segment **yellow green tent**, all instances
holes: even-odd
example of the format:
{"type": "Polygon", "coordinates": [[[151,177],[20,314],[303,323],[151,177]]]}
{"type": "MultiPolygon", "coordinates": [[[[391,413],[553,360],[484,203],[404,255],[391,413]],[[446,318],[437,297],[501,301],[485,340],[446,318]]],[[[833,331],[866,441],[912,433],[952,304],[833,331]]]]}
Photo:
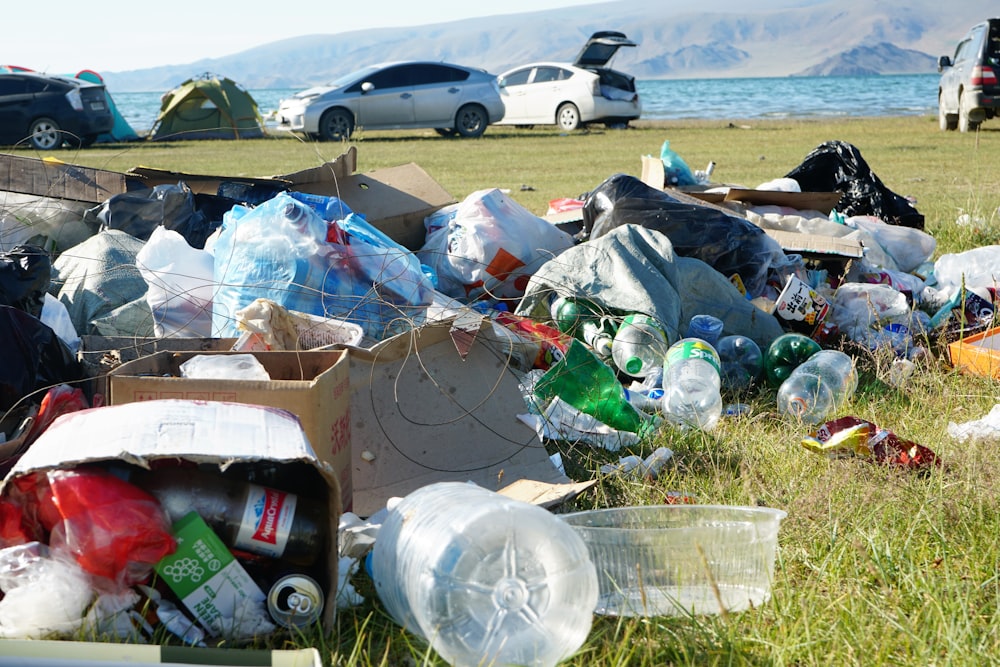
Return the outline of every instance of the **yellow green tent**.
{"type": "Polygon", "coordinates": [[[226,139],[260,138],[264,136],[262,119],[255,101],[248,91],[230,79],[209,73],[189,79],[163,96],[158,117],[149,135],[149,140],[226,139]]]}

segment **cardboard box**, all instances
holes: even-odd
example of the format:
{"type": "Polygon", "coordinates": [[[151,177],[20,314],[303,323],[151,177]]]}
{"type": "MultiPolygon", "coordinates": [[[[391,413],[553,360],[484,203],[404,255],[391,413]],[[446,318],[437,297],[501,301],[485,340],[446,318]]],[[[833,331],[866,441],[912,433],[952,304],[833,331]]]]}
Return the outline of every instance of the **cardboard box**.
{"type": "Polygon", "coordinates": [[[234,354],[230,352],[159,352],[119,366],[108,374],[111,406],[134,402],[170,398],[257,404],[285,409],[298,416],[318,458],[334,470],[340,487],[340,502],[345,510],[352,509],[350,387],[348,352],[341,350],[320,351],[292,352],[281,351],[252,353],[262,363],[272,379],[267,381],[196,379],[182,378],[179,368],[182,363],[198,354],[234,354]]]}
{"type": "Polygon", "coordinates": [[[354,512],[364,517],[384,508],[389,497],[405,495],[427,484],[440,481],[470,481],[494,491],[522,478],[562,484],[571,481],[556,468],[535,432],[516,419],[526,408],[516,379],[510,371],[507,351],[499,350],[482,335],[463,342],[464,358],[452,338],[452,320],[428,324],[386,340],[370,349],[351,349],[351,423],[354,512]]]}
{"type": "Polygon", "coordinates": [[[951,342],[948,347],[952,365],[964,372],[992,378],[1000,381],[1000,326],[951,342]]]}
{"type": "Polygon", "coordinates": [[[332,162],[297,172],[269,177],[249,178],[189,174],[142,167],[132,168],[127,175],[151,187],[159,184],[184,182],[196,193],[218,194],[221,185],[239,183],[258,188],[281,188],[305,193],[339,197],[356,213],[363,214],[367,221],[407,248],[417,250],[423,245],[425,238],[424,218],[445,205],[456,203],[456,199],[415,163],[356,173],[357,149],[353,146],[332,162]]]}
{"type": "Polygon", "coordinates": [[[322,667],[322,661],[317,648],[290,650],[265,650],[202,648],[183,646],[168,646],[46,640],[0,640],[0,667],[89,667],[121,664],[136,667],[165,664],[176,665],[182,664],[188,667],[224,666],[235,667],[322,667]]]}
{"type": "MultiPolygon", "coordinates": [[[[147,468],[155,461],[180,459],[231,471],[259,472],[256,466],[274,464],[294,475],[298,482],[296,492],[313,496],[325,495],[329,514],[326,573],[328,600],[335,601],[337,589],[337,531],[341,510],[339,488],[335,472],[328,463],[317,458],[299,421],[289,413],[243,404],[212,401],[161,400],[95,408],[66,414],[57,419],[20,458],[0,486],[0,495],[18,477],[37,471],[74,468],[82,464],[102,462],[122,462],[147,468]]],[[[324,628],[333,631],[336,604],[328,604],[324,612],[324,628]]]]}

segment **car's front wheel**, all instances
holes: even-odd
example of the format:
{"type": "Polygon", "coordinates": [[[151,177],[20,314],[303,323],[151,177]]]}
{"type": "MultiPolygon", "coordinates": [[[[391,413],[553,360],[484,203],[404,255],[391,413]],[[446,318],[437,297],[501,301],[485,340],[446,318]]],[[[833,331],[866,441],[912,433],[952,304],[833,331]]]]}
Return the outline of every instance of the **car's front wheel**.
{"type": "Polygon", "coordinates": [[[43,117],[34,120],[29,127],[29,143],[37,150],[53,150],[61,147],[64,138],[60,126],[54,119],[43,117]]]}
{"type": "Polygon", "coordinates": [[[319,124],[319,136],[322,141],[346,141],[350,139],[354,129],[354,120],[352,115],[347,111],[343,109],[331,109],[322,114],[319,124]]]}
{"type": "Polygon", "coordinates": [[[568,102],[559,106],[556,113],[556,121],[558,126],[563,130],[569,132],[576,130],[580,127],[580,116],[578,108],[573,104],[568,102]]]}
{"type": "Polygon", "coordinates": [[[476,138],[481,136],[490,122],[487,113],[483,107],[475,104],[467,104],[460,108],[456,114],[455,125],[455,130],[461,137],[468,138],[476,138]]]}

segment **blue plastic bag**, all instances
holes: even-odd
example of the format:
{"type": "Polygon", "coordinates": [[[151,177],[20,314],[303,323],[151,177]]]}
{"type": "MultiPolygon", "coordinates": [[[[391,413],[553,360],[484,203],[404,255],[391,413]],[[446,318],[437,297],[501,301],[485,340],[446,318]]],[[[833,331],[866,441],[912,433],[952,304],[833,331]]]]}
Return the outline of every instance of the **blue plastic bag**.
{"type": "Polygon", "coordinates": [[[664,184],[671,186],[683,186],[696,185],[697,181],[689,167],[679,155],[670,148],[668,139],[663,144],[661,150],[661,158],[664,168],[664,184]]]}

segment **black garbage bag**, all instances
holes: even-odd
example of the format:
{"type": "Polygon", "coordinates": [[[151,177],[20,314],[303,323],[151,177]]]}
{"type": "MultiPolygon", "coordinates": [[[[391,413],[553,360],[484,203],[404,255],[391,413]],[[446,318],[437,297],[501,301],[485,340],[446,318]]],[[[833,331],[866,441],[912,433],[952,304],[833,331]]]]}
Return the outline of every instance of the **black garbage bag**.
{"type": "MultiPolygon", "coordinates": [[[[0,305],[0,416],[20,401],[37,390],[38,396],[34,403],[40,403],[47,387],[64,383],[78,385],[86,377],[82,365],[52,329],[37,318],[15,307],[0,305]]],[[[82,387],[87,394],[89,387],[82,387]]]]}
{"type": "Polygon", "coordinates": [[[52,276],[52,263],[49,254],[40,247],[28,244],[15,245],[10,251],[0,252],[0,305],[15,307],[35,317],[40,317],[46,293],[49,287],[52,276]]]}
{"type": "Polygon", "coordinates": [[[115,195],[96,207],[87,211],[84,220],[96,220],[102,231],[110,229],[122,231],[140,240],[147,241],[155,228],[161,225],[182,235],[191,247],[203,249],[208,236],[221,224],[221,214],[215,218],[200,209],[190,188],[184,182],[176,185],[165,184],[115,195]]]}
{"type": "Polygon", "coordinates": [[[846,216],[869,215],[876,217],[887,223],[919,229],[924,229],[924,217],[903,197],[889,190],[871,169],[854,145],[841,141],[830,141],[820,145],[807,155],[801,164],[786,175],[798,182],[802,191],[815,192],[829,192],[840,191],[844,193],[835,209],[846,216]]]}
{"type": "Polygon", "coordinates": [[[766,284],[768,271],[774,263],[782,261],[784,254],[777,242],[767,236],[763,230],[744,218],[729,214],[717,208],[681,200],[661,190],[651,187],[633,176],[618,174],[609,178],[587,195],[583,209],[583,232],[590,238],[597,238],[622,225],[635,224],[661,233],[668,237],[677,255],[700,259],[730,279],[736,274],[750,296],[759,296],[766,284]]]}

